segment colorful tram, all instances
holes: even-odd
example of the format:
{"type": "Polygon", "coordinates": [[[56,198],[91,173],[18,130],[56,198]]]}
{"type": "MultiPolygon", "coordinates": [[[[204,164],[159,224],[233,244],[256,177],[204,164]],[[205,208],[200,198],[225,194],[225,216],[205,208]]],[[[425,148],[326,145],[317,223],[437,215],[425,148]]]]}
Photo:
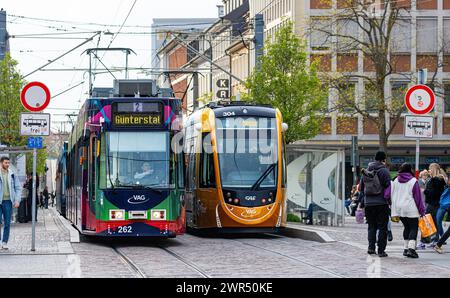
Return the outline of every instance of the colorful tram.
{"type": "Polygon", "coordinates": [[[217,232],[275,232],[286,226],[286,170],[284,134],[288,127],[283,123],[280,111],[269,106],[248,105],[238,102],[232,103],[212,103],[191,115],[185,122],[185,145],[187,170],[186,171],[186,220],[188,228],[217,232]]]}
{"type": "Polygon", "coordinates": [[[66,150],[60,158],[59,177],[60,190],[58,199],[61,203],[60,211],[82,234],[107,237],[140,236],[175,237],[185,232],[184,183],[184,162],[182,153],[176,154],[171,149],[172,138],[181,130],[181,101],[173,98],[121,98],[89,98],[81,109],[76,123],[69,138],[66,150]]]}

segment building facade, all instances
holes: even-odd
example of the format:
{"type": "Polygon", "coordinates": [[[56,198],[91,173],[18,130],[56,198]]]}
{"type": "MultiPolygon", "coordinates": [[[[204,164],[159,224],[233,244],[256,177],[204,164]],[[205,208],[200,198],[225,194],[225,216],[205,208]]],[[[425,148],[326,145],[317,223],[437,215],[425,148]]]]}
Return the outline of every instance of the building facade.
{"type": "Polygon", "coordinates": [[[172,39],[170,32],[179,32],[196,31],[200,31],[210,26],[216,21],[216,19],[208,18],[154,18],[151,28],[152,38],[151,42],[152,46],[152,51],[151,55],[152,63],[152,68],[160,68],[160,63],[158,53],[158,51],[172,39]]]}
{"type": "MultiPolygon", "coordinates": [[[[187,88],[189,112],[204,101],[218,100],[216,83],[220,79],[228,79],[230,83],[230,99],[236,99],[243,90],[242,82],[250,75],[256,64],[255,39],[255,18],[262,14],[264,23],[264,43],[270,42],[279,28],[287,21],[293,21],[295,28],[295,32],[306,41],[311,61],[318,61],[319,71],[323,74],[347,72],[359,76],[373,73],[373,68],[361,51],[339,51],[331,45],[324,45],[325,36],[318,31],[311,30],[311,24],[328,18],[348,4],[348,0],[224,0],[225,15],[197,36],[200,51],[206,55],[190,56],[181,44],[177,44],[170,52],[160,53],[166,59],[176,52],[186,58],[177,67],[200,70],[198,77],[190,85],[191,75],[186,75],[180,82],[181,86],[187,88]]],[[[450,0],[402,0],[401,4],[408,12],[401,16],[403,26],[393,27],[393,45],[390,55],[397,60],[395,73],[389,77],[385,85],[385,100],[397,99],[402,101],[406,90],[417,83],[417,70],[428,69],[428,82],[435,76],[436,107],[430,114],[434,117],[434,139],[421,141],[421,169],[433,162],[438,162],[450,172],[450,156],[446,148],[450,142],[450,0]]],[[[340,96],[335,90],[329,89],[329,111],[326,115],[320,134],[312,140],[297,142],[305,146],[347,148],[347,177],[351,177],[350,154],[352,136],[357,136],[359,141],[359,165],[365,167],[379,147],[379,137],[376,124],[360,115],[340,112],[331,108],[340,96]]],[[[402,162],[415,162],[415,139],[404,138],[404,112],[397,124],[393,125],[393,120],[388,114],[386,119],[388,128],[393,127],[393,132],[389,139],[389,161],[394,172],[402,162]]],[[[356,78],[347,85],[356,102],[363,102],[366,92],[366,85],[363,78],[356,78]]],[[[362,29],[349,26],[346,30],[356,35],[360,35],[362,29]]],[[[177,62],[181,61],[179,56],[175,55],[177,62]]],[[[340,42],[335,39],[330,42],[340,42]]]]}
{"type": "MultiPolygon", "coordinates": [[[[396,61],[394,74],[390,76],[385,85],[385,95],[386,99],[403,101],[407,89],[417,83],[417,70],[428,69],[428,82],[435,76],[439,88],[435,86],[436,100],[435,110],[430,113],[434,118],[434,139],[421,141],[420,153],[421,170],[433,162],[438,162],[450,172],[450,157],[446,148],[450,143],[450,62],[449,50],[450,36],[447,28],[450,28],[450,0],[405,0],[400,4],[409,12],[402,14],[401,23],[393,28],[391,59],[396,61]]],[[[360,115],[349,116],[336,111],[327,114],[321,133],[311,141],[301,143],[328,146],[344,146],[350,149],[352,136],[358,136],[360,149],[360,166],[365,167],[372,158],[378,147],[379,136],[376,124],[360,115]]],[[[328,45],[324,46],[322,33],[312,31],[307,38],[311,58],[319,62],[319,70],[323,72],[346,72],[364,76],[374,71],[361,51],[341,52],[328,45]]],[[[387,115],[386,120],[389,128],[393,127],[393,132],[389,139],[389,150],[391,169],[395,171],[403,161],[415,164],[415,139],[404,138],[404,116],[408,114],[406,109],[398,123],[394,126],[392,117],[387,115]]],[[[348,1],[342,0],[332,1],[311,0],[295,2],[305,2],[305,18],[312,24],[315,20],[326,22],[326,17],[341,9],[345,9],[348,1]]],[[[366,88],[364,78],[354,79],[349,88],[356,101],[363,104],[366,88]]],[[[329,108],[338,100],[339,95],[330,89],[329,100],[329,108]]],[[[361,29],[356,26],[345,30],[350,30],[354,36],[361,36],[361,29]]],[[[347,153],[347,172],[350,171],[350,153],[347,153]]]]}
{"type": "Polygon", "coordinates": [[[249,0],[230,1],[224,1],[224,15],[216,19],[214,23],[200,32],[193,32],[186,34],[178,34],[176,38],[169,39],[158,51],[160,68],[174,70],[171,75],[160,79],[160,84],[167,83],[167,78],[177,96],[183,99],[184,114],[190,114],[194,109],[211,101],[221,99],[217,95],[222,88],[216,84],[221,79],[229,80],[228,97],[223,99],[239,98],[239,94],[242,90],[244,81],[249,74],[249,58],[251,38],[249,37],[250,31],[248,22],[249,12],[249,0]]]}

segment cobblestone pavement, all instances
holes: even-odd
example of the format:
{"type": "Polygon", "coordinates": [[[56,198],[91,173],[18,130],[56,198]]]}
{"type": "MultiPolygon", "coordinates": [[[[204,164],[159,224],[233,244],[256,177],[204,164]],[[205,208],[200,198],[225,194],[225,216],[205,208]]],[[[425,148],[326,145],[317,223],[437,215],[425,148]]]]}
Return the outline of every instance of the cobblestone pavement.
{"type": "Polygon", "coordinates": [[[145,239],[112,241],[82,237],[80,243],[71,243],[68,229],[64,226],[54,210],[41,210],[37,230],[37,243],[36,252],[30,252],[31,224],[14,224],[9,252],[0,252],[0,277],[91,277],[102,278],[169,277],[209,277],[228,278],[243,277],[266,278],[286,277],[307,278],[321,277],[325,278],[372,277],[450,277],[450,259],[447,255],[439,255],[430,250],[420,251],[420,259],[416,260],[407,259],[402,256],[401,224],[393,224],[394,240],[388,247],[389,258],[369,257],[366,253],[366,226],[354,224],[350,218],[345,227],[336,227],[308,226],[309,229],[316,229],[327,232],[336,242],[320,243],[274,235],[232,235],[224,237],[206,237],[188,234],[172,239],[145,239]]]}

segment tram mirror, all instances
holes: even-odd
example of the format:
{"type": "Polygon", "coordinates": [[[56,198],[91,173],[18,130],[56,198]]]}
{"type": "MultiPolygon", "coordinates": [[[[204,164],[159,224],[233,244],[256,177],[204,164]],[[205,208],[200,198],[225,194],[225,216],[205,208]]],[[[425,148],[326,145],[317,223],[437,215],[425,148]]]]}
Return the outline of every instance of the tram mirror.
{"type": "Polygon", "coordinates": [[[289,125],[287,123],[283,123],[282,126],[282,131],[285,132],[289,129],[289,125]]]}
{"type": "Polygon", "coordinates": [[[202,124],[200,123],[196,123],[195,126],[195,128],[197,131],[201,131],[202,127],[202,124]]]}

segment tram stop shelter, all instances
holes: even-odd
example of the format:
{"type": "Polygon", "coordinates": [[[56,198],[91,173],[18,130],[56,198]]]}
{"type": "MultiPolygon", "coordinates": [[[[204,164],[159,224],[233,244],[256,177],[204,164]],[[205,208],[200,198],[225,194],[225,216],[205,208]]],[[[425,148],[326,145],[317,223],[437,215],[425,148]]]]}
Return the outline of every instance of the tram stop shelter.
{"type": "Polygon", "coordinates": [[[318,225],[337,226],[343,226],[345,219],[345,147],[332,147],[328,148],[322,147],[315,147],[304,145],[291,144],[287,146],[286,158],[287,160],[287,201],[288,214],[292,214],[298,216],[304,224],[312,210],[312,224],[318,225]]]}

